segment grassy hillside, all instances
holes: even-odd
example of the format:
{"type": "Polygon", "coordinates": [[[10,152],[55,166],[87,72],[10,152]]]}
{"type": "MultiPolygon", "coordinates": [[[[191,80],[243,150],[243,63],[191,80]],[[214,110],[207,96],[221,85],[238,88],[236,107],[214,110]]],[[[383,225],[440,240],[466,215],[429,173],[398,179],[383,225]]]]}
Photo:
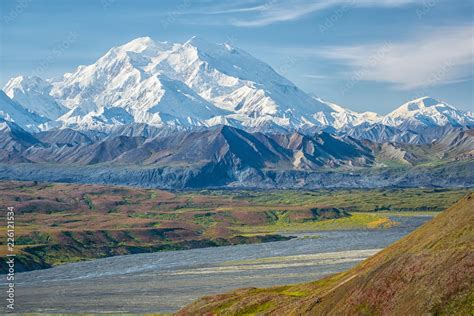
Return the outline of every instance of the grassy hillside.
{"type": "Polygon", "coordinates": [[[181,310],[177,315],[420,315],[427,313],[442,315],[472,315],[474,311],[474,193],[471,193],[429,222],[394,244],[350,270],[310,283],[276,287],[265,289],[252,288],[238,290],[230,293],[203,298],[181,310]]]}

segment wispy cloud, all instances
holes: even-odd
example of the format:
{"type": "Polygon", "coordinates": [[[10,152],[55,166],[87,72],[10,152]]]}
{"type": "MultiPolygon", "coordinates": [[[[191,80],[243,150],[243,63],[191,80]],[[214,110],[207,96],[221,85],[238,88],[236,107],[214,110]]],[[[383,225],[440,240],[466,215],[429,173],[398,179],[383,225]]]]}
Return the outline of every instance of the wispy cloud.
{"type": "Polygon", "coordinates": [[[311,79],[322,80],[329,79],[329,77],[324,75],[307,74],[303,74],[305,75],[302,75],[302,77],[311,79]]]}
{"type": "MultiPolygon", "coordinates": [[[[208,5],[201,5],[198,9],[190,7],[189,2],[178,3],[176,11],[185,16],[188,23],[201,23],[216,25],[220,24],[237,26],[242,27],[260,27],[281,22],[297,20],[310,14],[316,12],[330,9],[334,7],[342,7],[346,9],[352,8],[383,7],[391,8],[403,6],[411,4],[424,5],[417,0],[321,0],[317,1],[313,0],[294,0],[290,1],[278,0],[250,0],[237,2],[233,1],[224,0],[217,3],[208,3],[208,5]],[[214,15],[214,19],[209,19],[207,15],[214,15]]],[[[169,13],[163,12],[153,12],[152,15],[169,15],[169,13]]]]}
{"type": "Polygon", "coordinates": [[[348,77],[356,75],[361,80],[393,83],[398,88],[407,90],[439,85],[462,81],[473,76],[474,56],[474,25],[462,26],[436,29],[423,36],[419,36],[409,41],[392,43],[381,43],[366,45],[327,47],[313,50],[313,54],[336,61],[349,68],[348,77]],[[374,53],[383,50],[383,54],[374,61],[374,53]]]}
{"type": "Polygon", "coordinates": [[[247,7],[233,8],[224,8],[206,12],[202,13],[215,15],[224,14],[238,13],[251,12],[258,12],[264,9],[264,5],[258,5],[254,6],[247,7]]]}
{"type": "MultiPolygon", "coordinates": [[[[239,8],[240,12],[248,13],[228,21],[232,24],[237,26],[252,27],[258,27],[280,22],[296,20],[309,14],[331,8],[337,6],[364,7],[394,7],[417,3],[417,0],[323,0],[319,1],[297,0],[292,1],[268,0],[260,3],[258,6],[252,6],[247,8],[239,8]]],[[[237,12],[235,9],[233,12],[237,12]]]]}

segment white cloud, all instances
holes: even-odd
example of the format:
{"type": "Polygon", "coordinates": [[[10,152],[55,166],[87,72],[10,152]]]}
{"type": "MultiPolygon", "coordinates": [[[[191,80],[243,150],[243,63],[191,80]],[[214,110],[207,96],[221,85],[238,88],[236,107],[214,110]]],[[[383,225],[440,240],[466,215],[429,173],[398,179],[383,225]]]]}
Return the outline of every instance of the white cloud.
{"type": "MultiPolygon", "coordinates": [[[[253,6],[248,8],[252,14],[232,20],[231,23],[237,26],[254,27],[263,26],[279,22],[295,20],[302,17],[317,11],[325,10],[335,6],[360,7],[396,7],[418,2],[415,0],[324,0],[318,1],[298,0],[290,1],[269,0],[258,6],[253,6]]],[[[246,12],[241,7],[240,12],[246,12]]]]}
{"type": "Polygon", "coordinates": [[[361,80],[393,83],[398,88],[407,90],[439,85],[461,81],[473,76],[474,56],[474,25],[457,27],[439,28],[424,36],[420,36],[410,41],[394,43],[388,42],[369,45],[334,47],[327,47],[317,50],[312,52],[327,59],[335,60],[349,67],[351,71],[351,77],[361,80]]]}
{"type": "Polygon", "coordinates": [[[231,25],[245,27],[257,27],[264,26],[280,22],[296,20],[312,13],[319,11],[328,10],[334,7],[347,9],[361,7],[387,7],[389,8],[403,6],[410,4],[416,4],[423,7],[427,5],[418,0],[293,0],[289,1],[281,0],[242,0],[237,2],[228,0],[224,0],[216,3],[211,2],[201,5],[197,8],[191,6],[189,0],[178,4],[175,8],[168,12],[164,11],[156,12],[149,12],[144,16],[168,16],[171,20],[175,20],[179,16],[184,16],[186,22],[193,24],[222,25],[231,25]],[[207,15],[213,15],[215,18],[209,19],[207,15]]]}
{"type": "Polygon", "coordinates": [[[303,75],[302,76],[302,77],[312,79],[322,80],[325,79],[329,79],[329,77],[327,76],[321,75],[309,74],[305,74],[303,75]]]}

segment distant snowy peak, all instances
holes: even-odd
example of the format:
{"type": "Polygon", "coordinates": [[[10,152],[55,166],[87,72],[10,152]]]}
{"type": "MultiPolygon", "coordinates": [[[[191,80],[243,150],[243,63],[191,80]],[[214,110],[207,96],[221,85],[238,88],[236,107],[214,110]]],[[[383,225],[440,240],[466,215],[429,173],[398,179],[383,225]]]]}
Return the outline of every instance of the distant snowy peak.
{"type": "Polygon", "coordinates": [[[313,115],[318,117],[318,121],[325,126],[331,126],[337,129],[341,129],[345,127],[351,127],[360,125],[365,123],[370,124],[374,124],[380,121],[383,117],[373,112],[367,112],[359,113],[348,109],[333,103],[328,102],[321,99],[322,98],[314,97],[318,101],[325,104],[333,110],[329,112],[318,112],[313,115]]]}
{"type": "Polygon", "coordinates": [[[401,127],[436,126],[452,125],[453,126],[474,126],[474,118],[469,113],[458,110],[452,106],[445,103],[429,97],[424,97],[410,101],[404,104],[384,117],[381,123],[391,126],[401,127]]]}
{"type": "Polygon", "coordinates": [[[424,97],[407,102],[387,115],[383,116],[373,112],[365,112],[361,113],[355,112],[330,102],[317,98],[321,102],[326,103],[334,111],[330,113],[319,112],[315,114],[323,125],[331,126],[337,129],[341,129],[354,127],[362,125],[366,126],[370,126],[378,124],[404,129],[409,128],[420,128],[449,125],[456,127],[463,126],[474,127],[474,117],[469,113],[458,110],[452,106],[432,98],[428,97],[424,97]]]}
{"type": "Polygon", "coordinates": [[[35,76],[30,77],[24,76],[19,76],[9,80],[3,89],[6,94],[13,100],[23,105],[27,109],[47,119],[52,120],[65,113],[67,109],[57,102],[50,94],[52,88],[51,84],[40,78],[35,76]]]}

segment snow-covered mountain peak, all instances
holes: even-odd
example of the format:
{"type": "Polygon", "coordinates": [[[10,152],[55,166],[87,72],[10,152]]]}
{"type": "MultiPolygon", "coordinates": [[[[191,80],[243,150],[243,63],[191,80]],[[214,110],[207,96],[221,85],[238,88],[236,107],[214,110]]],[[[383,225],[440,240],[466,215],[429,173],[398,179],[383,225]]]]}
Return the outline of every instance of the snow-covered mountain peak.
{"type": "Polygon", "coordinates": [[[143,37],[142,37],[134,39],[121,46],[117,48],[124,51],[131,51],[136,52],[138,53],[150,48],[151,47],[155,47],[156,45],[154,41],[154,40],[147,36],[143,37]]]}
{"type": "Polygon", "coordinates": [[[155,56],[160,53],[170,50],[173,46],[173,44],[165,41],[163,42],[155,41],[148,36],[134,39],[122,45],[110,49],[108,53],[117,55],[121,53],[135,53],[140,54],[144,56],[151,57],[155,56]]]}
{"type": "Polygon", "coordinates": [[[15,101],[19,103],[28,110],[47,119],[54,119],[65,113],[67,109],[59,103],[50,95],[52,87],[50,83],[36,76],[19,76],[9,80],[3,89],[6,95],[15,101]]]}
{"type": "Polygon", "coordinates": [[[401,126],[443,126],[449,124],[456,126],[470,126],[474,124],[474,119],[464,112],[459,110],[448,104],[430,97],[423,97],[408,102],[402,105],[384,117],[383,121],[381,122],[387,125],[400,127],[401,126]]]}
{"type": "Polygon", "coordinates": [[[11,78],[5,85],[2,90],[11,98],[14,99],[20,94],[36,93],[45,94],[49,94],[52,88],[51,84],[47,81],[37,76],[16,76],[18,77],[11,78]]]}
{"type": "Polygon", "coordinates": [[[40,78],[36,76],[16,76],[18,77],[11,78],[6,84],[3,89],[7,95],[11,97],[14,93],[14,89],[18,89],[23,91],[33,89],[40,89],[42,90],[50,87],[49,83],[40,78]]]}
{"type": "Polygon", "coordinates": [[[378,122],[383,118],[376,113],[372,112],[367,112],[359,113],[343,107],[334,103],[328,102],[318,97],[313,97],[317,100],[322,103],[327,105],[331,110],[326,112],[322,111],[315,114],[322,125],[327,126],[331,126],[337,129],[341,129],[347,127],[352,127],[360,125],[366,123],[373,124],[378,122]]]}
{"type": "MultiPolygon", "coordinates": [[[[245,54],[245,52],[234,47],[228,43],[215,43],[209,42],[205,39],[201,37],[197,36],[193,36],[192,38],[180,45],[184,48],[193,48],[203,55],[200,57],[205,59],[206,55],[215,58],[220,56],[224,56],[230,54],[245,54]]],[[[254,58],[247,53],[248,56],[254,58]]]]}
{"type": "Polygon", "coordinates": [[[428,107],[442,103],[438,100],[430,97],[428,96],[426,96],[421,98],[413,100],[412,103],[416,103],[421,104],[425,107],[428,107]]]}
{"type": "Polygon", "coordinates": [[[17,124],[23,128],[29,131],[38,131],[38,126],[48,120],[27,109],[21,104],[13,100],[2,91],[0,89],[0,119],[13,122],[17,124]]]}
{"type": "Polygon", "coordinates": [[[429,112],[434,112],[434,113],[438,112],[438,109],[455,109],[449,105],[430,97],[422,97],[405,103],[387,115],[390,117],[412,117],[420,113],[429,112]]]}
{"type": "Polygon", "coordinates": [[[42,128],[63,127],[84,128],[100,128],[131,123],[159,126],[167,125],[202,126],[221,124],[272,131],[328,127],[339,129],[350,128],[360,125],[383,124],[397,127],[419,125],[425,126],[452,124],[456,126],[474,124],[474,117],[435,99],[425,97],[408,102],[384,117],[372,112],[359,113],[315,97],[310,96],[267,64],[243,50],[226,43],[218,44],[209,42],[199,37],[194,37],[183,43],[158,42],[148,37],[140,37],[119,46],[113,47],[93,64],[82,66],[58,79],[46,80],[36,77],[19,77],[11,79],[4,88],[5,92],[26,110],[16,114],[24,116],[17,121],[28,123],[38,121],[37,117],[26,118],[30,112],[46,120],[42,128]]]}
{"type": "Polygon", "coordinates": [[[417,111],[432,107],[434,107],[440,105],[447,106],[451,107],[450,106],[441,102],[440,101],[430,97],[426,96],[421,98],[415,99],[404,104],[394,111],[391,113],[403,113],[417,111]]]}

